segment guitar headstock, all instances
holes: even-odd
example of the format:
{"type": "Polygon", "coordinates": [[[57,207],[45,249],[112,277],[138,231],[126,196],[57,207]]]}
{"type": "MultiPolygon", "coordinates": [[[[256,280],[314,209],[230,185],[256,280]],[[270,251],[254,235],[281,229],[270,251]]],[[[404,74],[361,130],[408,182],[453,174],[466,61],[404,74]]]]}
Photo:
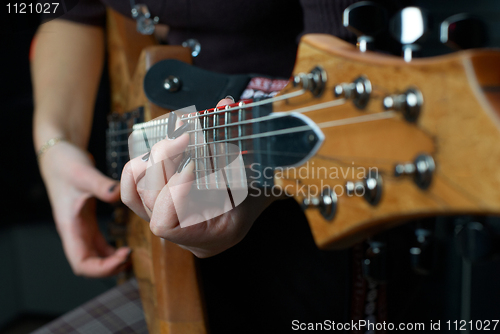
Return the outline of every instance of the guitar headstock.
{"type": "Polygon", "coordinates": [[[383,229],[412,218],[437,215],[472,214],[500,214],[500,52],[489,50],[462,51],[444,56],[406,61],[401,58],[368,51],[361,52],[351,45],[328,35],[305,35],[299,47],[294,82],[284,89],[283,94],[305,87],[311,91],[300,96],[275,102],[272,109],[277,112],[298,112],[312,120],[321,130],[325,137],[323,144],[311,159],[300,167],[276,171],[274,183],[293,196],[303,205],[317,244],[323,248],[339,248],[349,246],[383,229]]]}

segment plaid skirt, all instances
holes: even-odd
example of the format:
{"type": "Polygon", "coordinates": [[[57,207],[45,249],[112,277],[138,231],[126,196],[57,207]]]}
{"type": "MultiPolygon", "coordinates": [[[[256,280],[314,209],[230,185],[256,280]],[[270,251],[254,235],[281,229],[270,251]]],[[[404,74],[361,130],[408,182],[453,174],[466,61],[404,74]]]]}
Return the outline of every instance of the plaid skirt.
{"type": "Polygon", "coordinates": [[[148,333],[136,280],[132,279],[125,283],[115,287],[110,290],[86,303],[80,307],[66,314],[33,332],[33,334],[107,334],[146,334],[148,333]]]}

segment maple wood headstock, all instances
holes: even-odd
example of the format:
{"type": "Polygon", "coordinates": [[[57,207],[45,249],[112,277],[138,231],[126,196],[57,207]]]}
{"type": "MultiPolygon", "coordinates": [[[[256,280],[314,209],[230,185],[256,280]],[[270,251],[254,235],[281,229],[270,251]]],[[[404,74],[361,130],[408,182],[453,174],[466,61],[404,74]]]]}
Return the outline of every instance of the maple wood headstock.
{"type": "Polygon", "coordinates": [[[382,229],[412,218],[436,215],[475,214],[500,214],[500,52],[491,50],[463,51],[448,55],[406,62],[402,59],[373,52],[359,52],[354,46],[328,35],[306,35],[300,43],[295,71],[297,81],[284,89],[283,94],[295,90],[304,83],[310,87],[324,86],[320,95],[309,93],[297,97],[275,102],[273,108],[275,112],[297,111],[314,121],[325,135],[324,143],[317,153],[303,166],[275,173],[275,182],[303,204],[316,242],[322,248],[346,247],[382,229]],[[318,67],[323,70],[323,80],[317,75],[296,75],[318,67]],[[329,107],[329,101],[346,100],[339,105],[329,107]],[[331,220],[320,212],[329,212],[331,220]]]}

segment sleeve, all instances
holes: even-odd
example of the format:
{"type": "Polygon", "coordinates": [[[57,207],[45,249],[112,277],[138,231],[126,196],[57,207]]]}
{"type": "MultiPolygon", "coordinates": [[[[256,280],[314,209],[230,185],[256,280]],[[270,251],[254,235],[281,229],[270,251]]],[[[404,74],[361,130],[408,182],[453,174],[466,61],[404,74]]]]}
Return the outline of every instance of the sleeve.
{"type": "MultiPolygon", "coordinates": [[[[97,26],[104,26],[106,17],[106,8],[100,0],[61,0],[56,12],[43,14],[42,18],[42,22],[46,22],[53,19],[58,18],[67,20],[79,23],[97,26]]],[[[44,2],[51,3],[55,1],[47,0],[44,2]]]]}

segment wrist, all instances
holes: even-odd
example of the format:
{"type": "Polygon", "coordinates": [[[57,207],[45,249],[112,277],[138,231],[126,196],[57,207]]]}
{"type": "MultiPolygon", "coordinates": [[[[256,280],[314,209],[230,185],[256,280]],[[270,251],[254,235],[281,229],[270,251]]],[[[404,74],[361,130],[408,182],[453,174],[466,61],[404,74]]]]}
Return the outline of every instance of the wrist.
{"type": "Polygon", "coordinates": [[[39,160],[44,153],[52,147],[60,142],[64,141],[68,141],[65,138],[61,137],[55,137],[48,140],[40,146],[40,147],[36,152],[37,159],[39,160]]]}

